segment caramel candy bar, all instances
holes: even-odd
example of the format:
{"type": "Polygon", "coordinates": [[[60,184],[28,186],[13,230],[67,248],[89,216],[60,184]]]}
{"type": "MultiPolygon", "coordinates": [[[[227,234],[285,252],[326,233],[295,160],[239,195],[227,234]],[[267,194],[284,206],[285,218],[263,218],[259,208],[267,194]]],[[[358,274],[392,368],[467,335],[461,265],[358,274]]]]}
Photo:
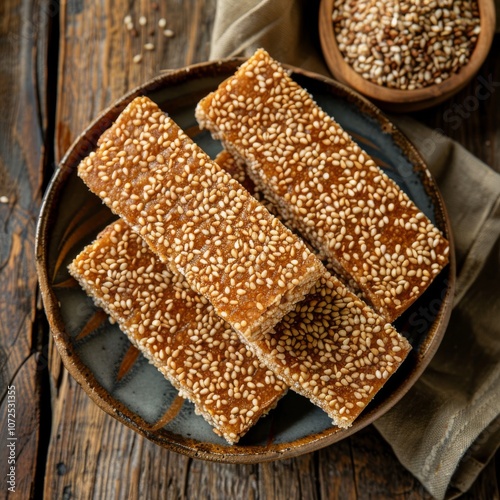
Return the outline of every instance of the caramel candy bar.
{"type": "Polygon", "coordinates": [[[93,244],[84,249],[69,266],[70,271],[98,306],[102,307],[119,325],[133,343],[163,374],[183,396],[194,403],[197,411],[230,443],[235,443],[261,417],[273,408],[286,391],[287,386],[308,398],[326,412],[339,427],[349,427],[387,380],[401,364],[410,350],[408,342],[370,308],[346,289],[340,281],[330,276],[323,277],[301,303],[262,339],[242,342],[228,324],[218,318],[209,302],[190,288],[183,276],[174,274],[151,251],[145,242],[122,221],[117,221],[102,232],[93,244]]]}
{"type": "Polygon", "coordinates": [[[192,290],[182,276],[173,274],[151,251],[143,240],[121,220],[105,228],[92,245],[85,248],[68,267],[70,271],[98,306],[102,307],[117,323],[130,340],[172,384],[182,396],[193,402],[198,412],[230,443],[235,443],[261,417],[273,408],[286,391],[286,386],[249,351],[229,325],[218,317],[207,300],[192,290]]]}
{"type": "MultiPolygon", "coordinates": [[[[325,411],[339,427],[349,427],[407,356],[411,348],[410,344],[389,324],[349,290],[334,276],[325,275],[313,288],[303,301],[295,306],[295,310],[287,314],[264,338],[248,343],[249,349],[295,391],[303,395],[325,411]]],[[[246,187],[252,195],[259,196],[252,182],[248,177],[242,162],[224,150],[214,159],[218,164],[246,187]]]]}
{"type": "Polygon", "coordinates": [[[98,148],[82,161],[78,170],[80,176],[92,191],[140,235],[158,257],[184,276],[194,290],[209,299],[218,315],[247,338],[256,338],[275,324],[302,299],[324,271],[322,264],[293,233],[288,230],[243,188],[214,162],[154,103],[145,96],[133,100],[99,140],[98,148]]]}
{"type": "MultiPolygon", "coordinates": [[[[282,222],[279,214],[272,203],[257,189],[251,178],[247,175],[245,162],[230,153],[224,149],[215,157],[214,161],[225,171],[231,175],[236,180],[260,203],[274,216],[278,218],[282,222]]],[[[311,252],[316,253],[316,250],[309,245],[307,241],[303,240],[307,247],[311,252]]],[[[296,235],[301,238],[300,234],[296,235]]]]}
{"type": "Polygon", "coordinates": [[[369,306],[346,288],[337,278],[328,275],[321,278],[304,300],[264,337],[248,344],[251,351],[293,390],[309,399],[327,413],[336,425],[342,428],[350,427],[353,422],[402,363],[411,349],[409,342],[369,306]]]}
{"type": "Polygon", "coordinates": [[[253,197],[257,193],[255,185],[246,172],[246,167],[245,162],[235,157],[226,150],[224,149],[218,153],[214,160],[216,163],[234,179],[240,183],[253,197]]]}
{"type": "Polygon", "coordinates": [[[449,244],[439,231],[408,197],[349,136],[343,129],[316,104],[311,96],[293,80],[286,71],[263,50],[258,50],[238,71],[198,104],[196,114],[200,127],[209,129],[214,137],[222,140],[227,150],[246,162],[249,174],[257,186],[274,204],[285,221],[308,239],[330,262],[333,268],[354,280],[371,305],[389,321],[393,321],[419,297],[448,261],[449,244]]]}

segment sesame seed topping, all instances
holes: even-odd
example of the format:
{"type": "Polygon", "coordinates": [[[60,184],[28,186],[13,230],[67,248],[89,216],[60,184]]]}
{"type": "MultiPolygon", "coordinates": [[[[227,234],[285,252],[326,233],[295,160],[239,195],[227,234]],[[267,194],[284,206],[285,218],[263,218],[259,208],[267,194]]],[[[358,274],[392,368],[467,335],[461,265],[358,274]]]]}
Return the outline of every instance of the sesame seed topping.
{"type": "Polygon", "coordinates": [[[218,166],[166,115],[148,98],[140,97],[133,100],[100,139],[97,152],[80,163],[79,174],[92,191],[100,194],[106,204],[139,232],[151,249],[177,273],[182,274],[194,290],[209,299],[216,313],[249,338],[255,338],[275,324],[301,300],[325,270],[318,259],[299,238],[292,233],[250,195],[246,189],[218,166]],[[130,186],[127,197],[122,196],[122,186],[126,183],[130,186]],[[255,307],[258,301],[263,307],[255,307]],[[132,143],[124,144],[133,137],[132,143]]]}
{"type": "Polygon", "coordinates": [[[258,418],[269,411],[286,391],[286,385],[278,380],[247,349],[227,323],[220,320],[209,303],[190,288],[183,277],[174,274],[154,256],[144,241],[123,222],[119,220],[104,230],[94,242],[83,250],[70,266],[70,272],[119,325],[129,338],[181,393],[195,404],[197,409],[229,442],[234,443],[255,423],[258,418]],[[229,420],[233,413],[247,417],[229,420]],[[238,404],[232,404],[237,398],[238,404]]]}
{"type": "Polygon", "coordinates": [[[346,282],[354,286],[375,309],[389,321],[393,321],[426,289],[434,275],[447,264],[449,244],[440,232],[406,195],[347,134],[344,130],[315,103],[311,95],[293,81],[289,74],[263,50],[258,50],[238,71],[198,104],[196,114],[200,127],[209,129],[216,137],[221,138],[227,149],[246,165],[247,171],[259,191],[265,195],[289,226],[295,229],[328,260],[329,267],[341,274],[346,282]],[[422,273],[433,269],[428,277],[422,273]]]}

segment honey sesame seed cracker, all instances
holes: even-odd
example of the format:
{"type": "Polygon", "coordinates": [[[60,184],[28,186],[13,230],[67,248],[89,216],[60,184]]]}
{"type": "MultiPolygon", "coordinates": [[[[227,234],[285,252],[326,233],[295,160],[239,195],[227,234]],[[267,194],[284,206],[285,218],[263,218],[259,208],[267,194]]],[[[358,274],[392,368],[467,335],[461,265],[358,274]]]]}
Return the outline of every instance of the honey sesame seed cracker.
{"type": "MultiPolygon", "coordinates": [[[[240,158],[234,156],[224,149],[215,157],[215,162],[247,189],[249,193],[268,209],[270,213],[274,215],[286,225],[286,221],[282,220],[273,203],[268,200],[256,187],[255,184],[247,174],[246,163],[240,158]]],[[[297,234],[304,242],[312,252],[316,254],[330,272],[336,276],[340,276],[342,280],[349,290],[356,294],[360,298],[366,302],[366,299],[356,283],[351,277],[346,275],[344,271],[333,265],[315,248],[310,245],[307,239],[304,238],[303,235],[297,232],[297,234]]]]}
{"type": "Polygon", "coordinates": [[[69,266],[70,272],[99,306],[103,308],[117,323],[130,340],[161,373],[168,379],[181,395],[194,403],[197,411],[230,443],[236,443],[258,419],[274,407],[287,390],[286,386],[248,350],[228,324],[217,316],[208,300],[193,291],[182,276],[173,274],[151,251],[145,242],[122,221],[118,221],[105,229],[92,244],[86,247],[69,266]]]}
{"type": "Polygon", "coordinates": [[[334,277],[325,275],[301,303],[261,339],[251,341],[235,333],[226,322],[220,320],[207,300],[192,290],[182,275],[173,274],[151,251],[145,242],[122,221],[117,221],[106,228],[93,243],[84,249],[69,266],[70,272],[99,306],[107,312],[140,350],[186,398],[192,401],[201,415],[230,443],[235,443],[262,416],[273,408],[289,386],[323,409],[338,427],[348,428],[408,355],[410,347],[405,338],[334,277]]]}
{"type": "Polygon", "coordinates": [[[261,48],[214,92],[201,100],[196,109],[196,116],[201,128],[209,128],[214,138],[221,139],[228,151],[246,162],[249,175],[259,189],[272,201],[284,220],[307,238],[330,262],[334,269],[355,281],[363,295],[378,312],[391,322],[409,307],[423,292],[448,261],[449,244],[439,231],[408,197],[349,136],[342,128],[315,103],[311,95],[294,81],[283,67],[261,48]]]}
{"type": "Polygon", "coordinates": [[[156,255],[173,269],[184,276],[193,289],[210,300],[217,314],[230,323],[234,329],[251,339],[256,338],[275,324],[304,296],[325,271],[321,263],[302,241],[286,228],[233,179],[214,162],[154,103],[146,97],[138,97],[131,102],[99,140],[97,150],[80,162],[78,174],[93,192],[102,198],[107,205],[137,232],[141,235],[156,255]]]}
{"type": "Polygon", "coordinates": [[[348,428],[388,380],[401,365],[411,349],[409,342],[369,306],[354,294],[337,278],[326,275],[320,279],[303,301],[278,324],[262,338],[248,344],[250,350],[294,391],[304,396],[325,411],[336,425],[342,428],[348,428]]]}

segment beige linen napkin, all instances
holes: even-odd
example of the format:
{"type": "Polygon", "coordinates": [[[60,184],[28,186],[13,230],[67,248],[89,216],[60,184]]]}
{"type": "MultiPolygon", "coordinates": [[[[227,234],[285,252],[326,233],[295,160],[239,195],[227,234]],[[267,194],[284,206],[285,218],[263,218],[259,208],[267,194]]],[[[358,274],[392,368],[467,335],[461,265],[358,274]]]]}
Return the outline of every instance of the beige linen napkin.
{"type": "MultiPolygon", "coordinates": [[[[500,279],[500,176],[456,143],[407,117],[391,117],[424,156],[441,189],[450,217],[455,240],[457,259],[457,287],[454,308],[449,326],[441,346],[427,370],[404,398],[374,425],[391,445],[402,464],[411,471],[435,498],[451,497],[467,490],[500,444],[500,301],[499,287],[500,279]]],[[[317,16],[318,2],[305,2],[301,0],[218,0],[211,49],[211,59],[250,54],[258,47],[265,47],[277,60],[317,72],[328,73],[312,30],[317,30],[317,16]]]]}

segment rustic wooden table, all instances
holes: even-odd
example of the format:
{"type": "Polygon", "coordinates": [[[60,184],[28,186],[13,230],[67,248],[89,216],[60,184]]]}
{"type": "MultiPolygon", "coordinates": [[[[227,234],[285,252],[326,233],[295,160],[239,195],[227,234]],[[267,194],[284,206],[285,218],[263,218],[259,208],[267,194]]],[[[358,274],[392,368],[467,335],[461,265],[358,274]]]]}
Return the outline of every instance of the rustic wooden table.
{"type": "MultiPolygon", "coordinates": [[[[430,498],[418,481],[401,466],[388,445],[372,426],[326,449],[294,459],[257,465],[226,465],[199,461],[162,449],[122,425],[99,409],[65,370],[53,348],[37,289],[34,249],[35,226],[43,192],[58,161],[82,129],[97,113],[131,88],[165,70],[207,60],[216,0],[142,0],[135,2],[120,0],[1,0],[0,5],[0,119],[2,126],[0,141],[0,391],[1,398],[0,421],[0,489],[2,497],[8,495],[6,476],[8,456],[7,439],[7,386],[16,386],[16,492],[13,498],[95,498],[270,498],[304,499],[317,498],[430,498]],[[124,16],[130,12],[137,19],[143,12],[150,22],[137,36],[125,28],[124,16]],[[157,20],[163,16],[176,36],[167,39],[158,28],[157,20]],[[156,49],[145,52],[140,64],[132,60],[146,42],[154,43],[156,49]]],[[[489,57],[479,73],[489,85],[488,97],[474,98],[477,79],[451,101],[415,116],[428,124],[443,130],[495,169],[500,172],[500,90],[500,39],[497,35],[489,57]]],[[[499,499],[498,455],[477,479],[467,498],[499,499]]],[[[314,16],[307,36],[318,36],[314,16]]]]}

